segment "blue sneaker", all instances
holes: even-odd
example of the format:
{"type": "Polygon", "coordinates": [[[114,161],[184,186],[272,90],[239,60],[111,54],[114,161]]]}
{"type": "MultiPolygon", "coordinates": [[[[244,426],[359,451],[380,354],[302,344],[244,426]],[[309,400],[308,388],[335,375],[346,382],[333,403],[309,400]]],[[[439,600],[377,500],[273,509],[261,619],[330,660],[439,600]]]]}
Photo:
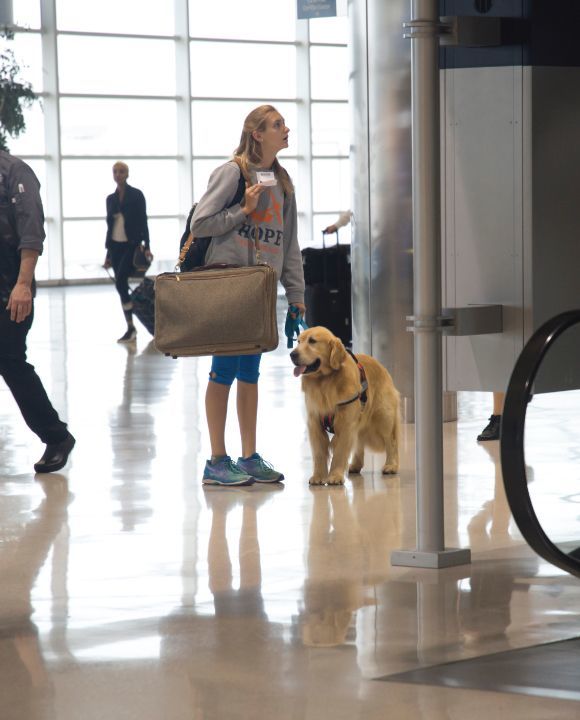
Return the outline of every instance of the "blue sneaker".
{"type": "Polygon", "coordinates": [[[257,483],[275,483],[284,480],[284,475],[274,469],[272,465],[263,459],[258,453],[255,453],[247,458],[238,457],[237,465],[242,471],[247,473],[253,477],[257,483]]]}
{"type": "Polygon", "coordinates": [[[237,486],[251,485],[255,482],[254,478],[239,467],[230,457],[226,455],[212,464],[210,460],[206,461],[202,483],[208,485],[237,486]]]}

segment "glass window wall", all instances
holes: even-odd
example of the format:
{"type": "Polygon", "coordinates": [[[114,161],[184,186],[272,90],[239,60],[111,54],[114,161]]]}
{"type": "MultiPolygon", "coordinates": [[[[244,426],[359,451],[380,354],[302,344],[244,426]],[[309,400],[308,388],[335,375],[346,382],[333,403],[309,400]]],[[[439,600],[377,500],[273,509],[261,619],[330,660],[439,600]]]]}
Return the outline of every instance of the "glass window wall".
{"type": "Polygon", "coordinates": [[[177,155],[177,125],[176,102],[172,100],[113,98],[67,98],[60,101],[61,149],[63,155],[127,156],[144,155],[177,155]]]}
{"type": "Polygon", "coordinates": [[[175,49],[174,42],[170,40],[68,35],[60,35],[58,40],[59,76],[60,93],[100,94],[109,95],[149,95],[174,96],[176,92],[175,49]]]}
{"type": "Polygon", "coordinates": [[[328,44],[336,44],[347,45],[348,41],[348,18],[344,16],[333,18],[326,18],[310,22],[309,32],[310,42],[317,44],[323,43],[328,44]]]}
{"type": "Polygon", "coordinates": [[[30,29],[40,29],[40,4],[38,0],[13,0],[13,20],[18,27],[30,29]]]}
{"type": "Polygon", "coordinates": [[[190,35],[195,38],[217,38],[243,40],[295,41],[296,3],[292,0],[243,0],[220,0],[220,2],[208,2],[197,0],[191,0],[189,4],[190,20],[190,35]]]}
{"type": "Polygon", "coordinates": [[[312,153],[316,156],[348,156],[350,139],[349,134],[349,127],[348,106],[346,102],[338,103],[319,103],[313,102],[311,114],[312,134],[312,153]]]}
{"type": "Polygon", "coordinates": [[[161,3],[157,0],[100,0],[96,2],[79,2],[79,0],[56,0],[58,30],[92,33],[111,33],[145,35],[175,35],[174,2],[161,3]]]}
{"type": "Polygon", "coordinates": [[[310,51],[311,63],[311,95],[313,100],[336,100],[348,98],[348,55],[346,47],[335,47],[313,46],[310,51]]]}
{"type": "Polygon", "coordinates": [[[294,45],[252,44],[248,43],[214,42],[200,42],[192,41],[191,46],[191,92],[193,97],[260,98],[296,98],[296,51],[294,45]]]}

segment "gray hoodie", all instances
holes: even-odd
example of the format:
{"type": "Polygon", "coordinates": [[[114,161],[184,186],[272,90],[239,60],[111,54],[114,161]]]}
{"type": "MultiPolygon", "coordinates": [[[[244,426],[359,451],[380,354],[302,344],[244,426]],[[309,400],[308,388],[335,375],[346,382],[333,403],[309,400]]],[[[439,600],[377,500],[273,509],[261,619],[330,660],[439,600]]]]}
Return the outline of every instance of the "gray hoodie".
{"type": "MultiPolygon", "coordinates": [[[[286,292],[288,303],[304,303],[304,280],[301,253],[297,238],[297,214],[295,194],[285,195],[280,184],[265,190],[260,197],[256,210],[247,218],[239,203],[227,208],[227,205],[234,199],[238,186],[240,171],[238,165],[232,160],[215,169],[210,177],[207,190],[198,203],[192,219],[190,229],[195,237],[211,236],[212,240],[206,254],[205,264],[221,263],[245,265],[255,264],[254,235],[258,226],[261,261],[273,267],[286,292]]],[[[251,181],[256,182],[255,169],[250,168],[251,181]]]]}

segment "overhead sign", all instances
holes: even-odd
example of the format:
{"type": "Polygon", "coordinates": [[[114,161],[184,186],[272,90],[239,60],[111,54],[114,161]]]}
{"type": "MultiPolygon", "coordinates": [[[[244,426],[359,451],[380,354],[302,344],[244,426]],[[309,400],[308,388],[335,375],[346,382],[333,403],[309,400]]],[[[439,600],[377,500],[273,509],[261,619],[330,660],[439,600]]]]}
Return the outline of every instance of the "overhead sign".
{"type": "Polygon", "coordinates": [[[297,0],[297,15],[298,19],[309,19],[321,17],[334,17],[337,15],[336,4],[336,0],[297,0]]]}

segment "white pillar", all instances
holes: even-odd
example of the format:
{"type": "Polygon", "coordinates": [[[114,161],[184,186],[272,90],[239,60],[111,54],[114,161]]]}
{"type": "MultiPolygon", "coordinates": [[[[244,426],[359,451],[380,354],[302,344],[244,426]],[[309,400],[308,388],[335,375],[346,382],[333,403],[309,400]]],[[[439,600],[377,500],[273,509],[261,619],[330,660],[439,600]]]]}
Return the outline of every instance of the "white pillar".
{"type": "Polygon", "coordinates": [[[44,249],[48,254],[48,280],[61,280],[65,277],[63,243],[63,214],[62,203],[61,158],[59,92],[56,20],[56,0],[41,0],[41,13],[43,72],[43,103],[46,153],[46,175],[45,186],[46,202],[45,213],[47,217],[46,229],[48,241],[44,249]]]}

